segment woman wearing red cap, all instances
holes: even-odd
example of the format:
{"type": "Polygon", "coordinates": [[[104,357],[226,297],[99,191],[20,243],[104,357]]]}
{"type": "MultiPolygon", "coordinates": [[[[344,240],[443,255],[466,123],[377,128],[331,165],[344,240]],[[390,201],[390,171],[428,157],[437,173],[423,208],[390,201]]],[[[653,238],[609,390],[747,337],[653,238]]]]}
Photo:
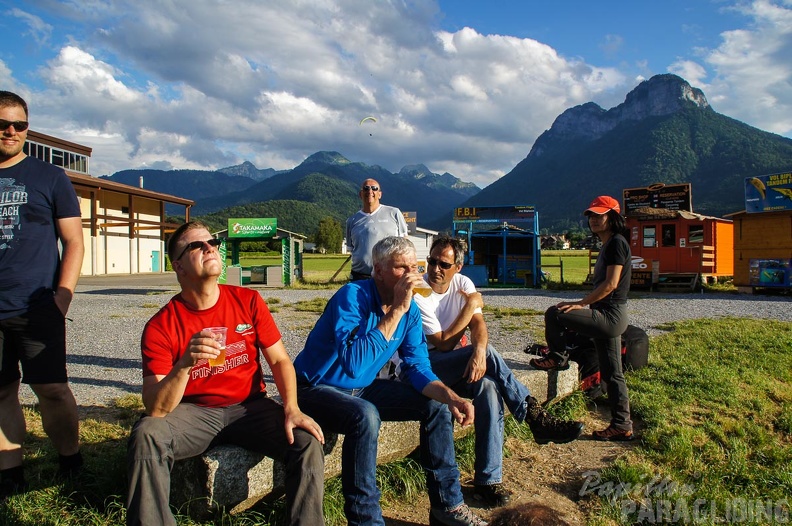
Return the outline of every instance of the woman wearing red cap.
{"type": "Polygon", "coordinates": [[[553,370],[566,369],[569,356],[565,349],[565,331],[569,330],[592,337],[598,356],[601,379],[607,386],[608,399],[611,406],[611,422],[607,428],[593,433],[594,438],[601,440],[632,440],[633,433],[629,407],[629,398],[621,362],[621,335],[628,325],[627,310],[627,297],[631,276],[631,253],[624,219],[620,214],[620,206],[617,200],[609,196],[599,196],[593,200],[584,213],[588,219],[590,231],[601,239],[602,244],[593,273],[594,290],[579,301],[561,302],[547,310],[545,314],[545,335],[550,352],[547,358],[530,360],[531,366],[543,370],[553,370]]]}

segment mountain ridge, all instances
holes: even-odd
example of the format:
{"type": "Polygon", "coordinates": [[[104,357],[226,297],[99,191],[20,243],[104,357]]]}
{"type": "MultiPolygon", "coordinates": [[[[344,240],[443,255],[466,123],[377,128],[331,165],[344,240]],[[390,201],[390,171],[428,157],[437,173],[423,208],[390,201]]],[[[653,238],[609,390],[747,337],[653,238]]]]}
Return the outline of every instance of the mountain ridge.
{"type": "Polygon", "coordinates": [[[534,205],[539,213],[540,227],[555,231],[585,226],[580,213],[595,195],[607,194],[621,200],[623,189],[643,187],[658,183],[691,183],[694,212],[716,217],[744,209],[743,181],[745,177],[788,171],[792,165],[792,140],[760,130],[718,113],[709,105],[703,92],[676,75],[659,75],[641,83],[626,96],[623,103],[607,111],[591,102],[568,109],[556,118],[552,126],[537,138],[528,155],[508,173],[465,202],[462,206],[534,205]]]}

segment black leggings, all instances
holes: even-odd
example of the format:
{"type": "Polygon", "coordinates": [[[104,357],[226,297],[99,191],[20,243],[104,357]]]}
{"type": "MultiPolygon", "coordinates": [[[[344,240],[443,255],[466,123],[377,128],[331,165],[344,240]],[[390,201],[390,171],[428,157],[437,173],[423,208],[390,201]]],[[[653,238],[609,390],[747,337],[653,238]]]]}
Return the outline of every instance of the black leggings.
{"type": "Polygon", "coordinates": [[[549,308],[545,314],[545,335],[551,358],[561,365],[566,365],[570,356],[566,350],[565,330],[570,330],[591,337],[594,343],[599,363],[601,380],[606,383],[608,397],[611,408],[611,425],[620,430],[632,430],[628,392],[622,368],[621,345],[621,336],[628,326],[627,304],[614,304],[606,308],[576,309],[563,313],[555,306],[549,308]]]}

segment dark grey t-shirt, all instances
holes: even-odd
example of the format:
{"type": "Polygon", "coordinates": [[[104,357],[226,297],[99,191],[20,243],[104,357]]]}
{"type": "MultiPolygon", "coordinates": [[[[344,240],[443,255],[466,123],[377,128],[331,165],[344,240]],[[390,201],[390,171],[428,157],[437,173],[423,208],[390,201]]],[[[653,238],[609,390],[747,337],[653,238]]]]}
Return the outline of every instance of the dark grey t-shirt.
{"type": "Polygon", "coordinates": [[[626,303],[631,279],[631,251],[628,243],[622,235],[616,234],[611,237],[602,247],[599,253],[594,269],[592,281],[594,288],[606,280],[607,274],[607,267],[614,265],[622,265],[622,268],[617,287],[611,294],[599,301],[592,304],[592,308],[600,306],[606,306],[610,304],[619,304],[626,303]]]}

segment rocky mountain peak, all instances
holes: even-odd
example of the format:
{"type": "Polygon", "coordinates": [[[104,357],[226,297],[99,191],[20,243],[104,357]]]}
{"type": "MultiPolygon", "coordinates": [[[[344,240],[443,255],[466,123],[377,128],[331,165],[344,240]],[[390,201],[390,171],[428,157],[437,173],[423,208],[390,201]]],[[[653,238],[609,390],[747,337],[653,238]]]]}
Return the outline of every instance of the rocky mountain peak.
{"type": "Polygon", "coordinates": [[[700,89],[692,87],[689,83],[677,75],[663,73],[642,82],[627,95],[623,103],[606,111],[592,101],[566,110],[556,119],[551,128],[539,137],[529,155],[541,155],[548,142],[562,139],[574,139],[595,140],[625,121],[638,121],[648,117],[670,115],[692,106],[707,110],[712,110],[704,94],[700,89]]]}

